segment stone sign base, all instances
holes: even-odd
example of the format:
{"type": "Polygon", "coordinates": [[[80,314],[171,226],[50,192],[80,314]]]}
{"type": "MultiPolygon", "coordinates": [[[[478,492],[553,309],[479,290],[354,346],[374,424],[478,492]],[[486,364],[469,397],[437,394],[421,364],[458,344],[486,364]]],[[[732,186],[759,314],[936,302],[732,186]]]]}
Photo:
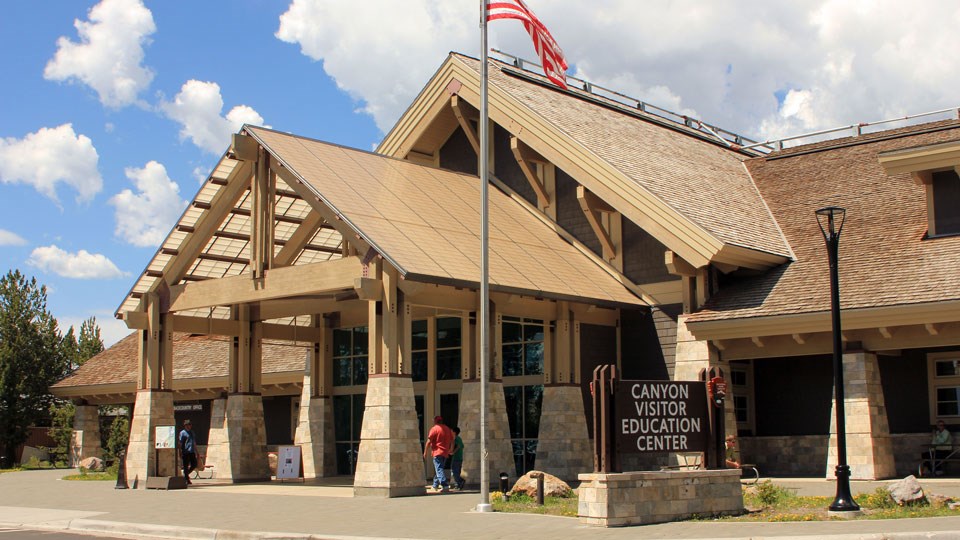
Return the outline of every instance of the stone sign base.
{"type": "Polygon", "coordinates": [[[581,523],[597,526],[613,527],[667,522],[690,518],[694,515],[735,515],[744,511],[740,480],[741,470],[730,470],[599,473],[580,474],[581,485],[579,489],[579,515],[581,523]]]}

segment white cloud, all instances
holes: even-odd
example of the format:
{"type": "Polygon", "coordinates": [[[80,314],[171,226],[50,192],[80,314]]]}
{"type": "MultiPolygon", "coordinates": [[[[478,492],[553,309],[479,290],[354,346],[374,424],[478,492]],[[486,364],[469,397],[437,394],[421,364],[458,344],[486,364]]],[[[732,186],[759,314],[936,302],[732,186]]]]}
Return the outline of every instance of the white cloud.
{"type": "Polygon", "coordinates": [[[57,202],[57,183],[61,182],[74,188],[78,192],[77,201],[88,201],[102,189],[102,178],[97,169],[99,157],[90,139],[84,135],[76,135],[71,124],[64,124],[55,128],[43,128],[20,139],[10,138],[0,139],[0,183],[23,183],[31,185],[42,194],[57,202]]]}
{"type": "Polygon", "coordinates": [[[80,43],[61,36],[57,42],[58,51],[44,69],[44,77],[49,80],[62,81],[79,81],[96,91],[102,104],[113,109],[136,103],[138,94],[149,86],[155,74],[141,64],[144,56],[143,46],[150,42],[148,37],[156,31],[151,11],[139,0],[103,0],[88,11],[88,21],[74,20],[80,43]]]}
{"type": "Polygon", "coordinates": [[[109,279],[123,277],[127,274],[119,270],[114,263],[102,254],[92,254],[84,250],[74,253],[67,252],[54,245],[34,248],[26,263],[45,272],[51,272],[63,277],[78,279],[109,279]]]}
{"type": "Polygon", "coordinates": [[[0,229],[0,246],[17,246],[24,245],[28,242],[26,240],[13,232],[2,229],[0,229]]]}
{"type": "Polygon", "coordinates": [[[137,194],[127,188],[111,198],[109,203],[115,207],[116,215],[116,225],[115,234],[129,243],[141,247],[158,245],[162,242],[182,212],[188,202],[179,198],[179,186],[168,177],[165,167],[156,161],[150,161],[142,168],[125,168],[125,176],[135,184],[137,194]]]}
{"type": "Polygon", "coordinates": [[[244,123],[263,125],[264,119],[251,107],[244,105],[235,106],[224,116],[220,115],[224,105],[220,90],[218,83],[193,80],[188,80],[183,86],[172,102],[164,102],[159,106],[167,116],[181,124],[180,136],[182,140],[190,139],[196,146],[210,153],[218,154],[224,151],[230,143],[230,135],[238,131],[244,123]]]}
{"type": "MultiPolygon", "coordinates": [[[[960,86],[960,72],[948,51],[960,50],[960,33],[946,30],[960,23],[960,3],[950,0],[928,0],[922,8],[893,0],[799,0],[795,2],[668,0],[598,0],[578,3],[538,0],[532,7],[558,40],[576,74],[587,74],[591,81],[680,112],[695,111],[702,120],[755,137],[801,132],[958,106],[954,89],[960,86]]],[[[471,0],[448,0],[444,2],[375,0],[361,3],[294,0],[280,19],[277,38],[298,45],[304,55],[322,62],[322,68],[370,114],[382,130],[388,130],[439,65],[448,50],[479,56],[478,9],[471,0]]],[[[529,59],[536,57],[526,33],[516,21],[490,22],[490,45],[529,59]]]]}

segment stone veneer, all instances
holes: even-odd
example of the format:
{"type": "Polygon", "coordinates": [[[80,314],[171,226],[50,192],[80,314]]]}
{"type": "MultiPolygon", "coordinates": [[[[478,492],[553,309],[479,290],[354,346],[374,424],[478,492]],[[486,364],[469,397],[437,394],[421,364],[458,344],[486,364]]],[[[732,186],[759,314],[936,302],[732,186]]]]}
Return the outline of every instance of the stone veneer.
{"type": "Polygon", "coordinates": [[[334,425],[332,400],[328,397],[311,397],[309,376],[305,376],[300,403],[298,422],[295,434],[294,444],[300,446],[303,466],[303,475],[306,479],[330,476],[335,474],[335,464],[334,425]]]}
{"type": "Polygon", "coordinates": [[[422,450],[419,440],[419,430],[412,379],[409,375],[372,375],[368,380],[358,459],[354,480],[354,494],[360,496],[401,497],[425,494],[422,450]]]}
{"type": "MultiPolygon", "coordinates": [[[[891,435],[890,440],[895,462],[895,471],[897,476],[918,475],[922,455],[926,449],[926,445],[930,444],[932,437],[931,433],[909,433],[891,435]]],[[[944,467],[949,475],[960,473],[960,465],[948,462],[944,467]]],[[[956,435],[954,438],[954,444],[958,444],[956,435]]]]}
{"type": "MultiPolygon", "coordinates": [[[[851,479],[870,480],[889,478],[896,474],[885,405],[876,353],[855,352],[843,354],[844,397],[847,462],[851,470],[851,479]]],[[[837,461],[836,416],[836,407],[834,402],[830,417],[830,431],[825,478],[834,478],[837,461]]]]}
{"type": "Polygon", "coordinates": [[[704,471],[637,472],[604,474],[600,473],[580,474],[579,478],[582,482],[579,489],[579,515],[581,523],[598,526],[611,527],[668,522],[689,518],[695,515],[723,515],[743,513],[743,504],[739,470],[711,470],[704,471]]]}
{"type": "Polygon", "coordinates": [[[755,464],[762,476],[819,476],[823,474],[823,465],[827,460],[828,435],[790,435],[788,436],[744,436],[737,438],[740,445],[741,460],[745,463],[755,464]]]}
{"type": "Polygon", "coordinates": [[[125,463],[127,481],[145,489],[147,476],[173,476],[178,475],[175,469],[175,449],[156,450],[155,445],[155,427],[160,426],[175,426],[172,391],[167,390],[139,390],[136,396],[130,430],[125,463]]]}
{"type": "Polygon", "coordinates": [[[582,394],[579,385],[549,385],[544,388],[536,461],[537,469],[551,474],[565,481],[577,480],[579,474],[593,471],[593,448],[588,434],[582,394]]]}
{"type": "Polygon", "coordinates": [[[207,449],[206,462],[214,466],[214,470],[217,478],[233,481],[249,481],[270,480],[270,474],[266,449],[266,435],[261,394],[231,394],[226,398],[213,400],[211,411],[211,421],[207,449]]]}
{"type": "Polygon", "coordinates": [[[71,467],[78,467],[81,461],[90,457],[102,458],[101,439],[99,420],[99,407],[94,405],[76,405],[75,410],[74,423],[69,455],[71,467]]]}
{"type": "MultiPolygon", "coordinates": [[[[490,485],[496,485],[499,481],[499,474],[504,471],[512,478],[516,478],[516,463],[514,458],[502,382],[489,382],[487,425],[487,444],[490,485]]],[[[459,420],[464,448],[463,476],[467,484],[478,487],[480,482],[480,398],[481,386],[479,381],[464,381],[462,385],[459,410],[459,420]]],[[[541,436],[545,432],[541,426],[541,436]]]]}

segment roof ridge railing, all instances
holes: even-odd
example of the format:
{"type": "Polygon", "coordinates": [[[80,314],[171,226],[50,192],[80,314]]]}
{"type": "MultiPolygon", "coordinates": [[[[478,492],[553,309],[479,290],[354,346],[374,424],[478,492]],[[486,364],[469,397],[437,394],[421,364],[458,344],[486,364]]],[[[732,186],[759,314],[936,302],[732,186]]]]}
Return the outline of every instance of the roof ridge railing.
{"type": "MultiPolygon", "coordinates": [[[[566,79],[578,82],[583,91],[611,100],[620,104],[663,119],[684,125],[689,128],[705,132],[727,146],[736,149],[764,154],[784,150],[784,143],[822,136],[851,130],[853,136],[861,136],[864,128],[896,122],[901,122],[949,113],[953,113],[960,120],[960,107],[943,109],[871,122],[863,122],[776,139],[759,142],[722,128],[709,124],[698,119],[659,107],[622,93],[567,74],[566,79]]],[[[534,66],[542,71],[542,66],[537,63],[493,48],[491,52],[508,59],[507,63],[523,71],[534,72],[525,66],[534,66]]]]}
{"type": "MultiPolygon", "coordinates": [[[[702,131],[727,146],[732,148],[752,150],[756,152],[763,152],[764,144],[718,126],[712,125],[701,120],[654,105],[612,89],[604,87],[583,79],[567,75],[566,80],[578,82],[582,90],[591,94],[608,99],[620,104],[640,111],[684,126],[691,129],[702,131]]],[[[508,63],[521,70],[531,72],[526,66],[534,66],[542,70],[542,65],[502,51],[494,48],[490,51],[502,57],[509,59],[508,63]]],[[[773,150],[771,146],[767,151],[773,150]]]]}

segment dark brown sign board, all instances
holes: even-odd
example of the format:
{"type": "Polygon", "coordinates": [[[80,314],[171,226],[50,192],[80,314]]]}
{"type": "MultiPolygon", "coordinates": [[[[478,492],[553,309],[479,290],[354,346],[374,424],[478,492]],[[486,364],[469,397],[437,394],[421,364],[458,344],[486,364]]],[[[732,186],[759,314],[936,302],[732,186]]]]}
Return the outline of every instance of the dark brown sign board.
{"type": "Polygon", "coordinates": [[[710,429],[706,385],[702,382],[621,380],[617,383],[615,397],[615,428],[618,453],[706,452],[710,429]]]}

